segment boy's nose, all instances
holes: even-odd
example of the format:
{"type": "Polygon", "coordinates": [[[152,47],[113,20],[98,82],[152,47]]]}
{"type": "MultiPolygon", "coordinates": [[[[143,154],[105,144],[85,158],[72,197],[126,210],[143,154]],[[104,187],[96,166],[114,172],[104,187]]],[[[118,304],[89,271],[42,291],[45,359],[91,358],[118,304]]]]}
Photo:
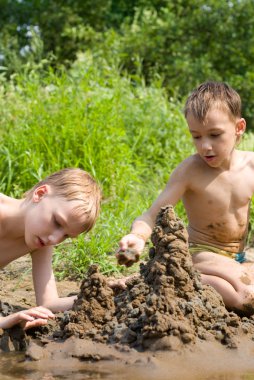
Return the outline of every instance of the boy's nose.
{"type": "Polygon", "coordinates": [[[51,235],[50,234],[48,238],[50,245],[55,245],[61,243],[64,239],[64,232],[59,230],[54,231],[51,235]]]}
{"type": "Polygon", "coordinates": [[[202,148],[204,151],[208,150],[212,150],[212,146],[210,140],[206,139],[205,138],[202,142],[202,148]]]}

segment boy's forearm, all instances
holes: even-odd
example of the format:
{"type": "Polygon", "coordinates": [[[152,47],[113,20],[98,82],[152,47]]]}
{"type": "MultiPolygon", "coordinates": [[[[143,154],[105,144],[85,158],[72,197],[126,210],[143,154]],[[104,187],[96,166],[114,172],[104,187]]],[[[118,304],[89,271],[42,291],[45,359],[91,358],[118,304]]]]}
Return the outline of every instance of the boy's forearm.
{"type": "Polygon", "coordinates": [[[54,300],[51,300],[46,302],[39,306],[43,306],[49,309],[53,312],[62,312],[71,309],[75,300],[78,297],[76,296],[72,296],[68,297],[60,297],[54,300]]]}

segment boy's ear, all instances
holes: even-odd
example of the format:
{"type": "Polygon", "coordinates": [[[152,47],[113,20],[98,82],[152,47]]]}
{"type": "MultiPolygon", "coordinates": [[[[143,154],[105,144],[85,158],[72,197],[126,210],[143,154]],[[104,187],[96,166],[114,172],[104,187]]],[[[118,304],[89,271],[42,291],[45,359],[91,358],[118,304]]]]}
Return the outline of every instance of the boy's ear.
{"type": "Polygon", "coordinates": [[[42,185],[35,189],[33,193],[33,202],[37,203],[38,202],[46,195],[49,194],[50,190],[50,189],[49,185],[45,184],[46,185],[42,185]]]}
{"type": "Polygon", "coordinates": [[[236,123],[236,136],[239,137],[243,135],[246,129],[246,122],[244,118],[240,118],[236,123]]]}

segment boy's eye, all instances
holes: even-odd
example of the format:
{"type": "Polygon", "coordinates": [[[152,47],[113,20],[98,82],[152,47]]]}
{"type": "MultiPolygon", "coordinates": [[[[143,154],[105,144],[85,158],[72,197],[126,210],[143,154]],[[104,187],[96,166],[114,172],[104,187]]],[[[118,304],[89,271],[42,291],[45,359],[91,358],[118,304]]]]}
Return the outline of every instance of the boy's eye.
{"type": "Polygon", "coordinates": [[[192,135],[193,139],[199,139],[201,137],[199,136],[193,136],[192,135]]]}
{"type": "Polygon", "coordinates": [[[219,137],[221,135],[219,134],[211,134],[211,137],[219,137]]]}
{"type": "Polygon", "coordinates": [[[62,226],[61,225],[56,218],[55,216],[54,219],[54,224],[58,227],[62,226]]]}

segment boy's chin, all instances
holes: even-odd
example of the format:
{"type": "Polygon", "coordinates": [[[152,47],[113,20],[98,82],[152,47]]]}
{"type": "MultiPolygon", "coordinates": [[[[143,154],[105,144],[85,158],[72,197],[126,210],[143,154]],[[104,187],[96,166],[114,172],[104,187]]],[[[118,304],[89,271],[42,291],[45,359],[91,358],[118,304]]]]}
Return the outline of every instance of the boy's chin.
{"type": "Polygon", "coordinates": [[[33,236],[35,237],[27,237],[27,239],[25,239],[25,242],[29,250],[34,250],[42,248],[41,244],[37,237],[33,236]]]}

